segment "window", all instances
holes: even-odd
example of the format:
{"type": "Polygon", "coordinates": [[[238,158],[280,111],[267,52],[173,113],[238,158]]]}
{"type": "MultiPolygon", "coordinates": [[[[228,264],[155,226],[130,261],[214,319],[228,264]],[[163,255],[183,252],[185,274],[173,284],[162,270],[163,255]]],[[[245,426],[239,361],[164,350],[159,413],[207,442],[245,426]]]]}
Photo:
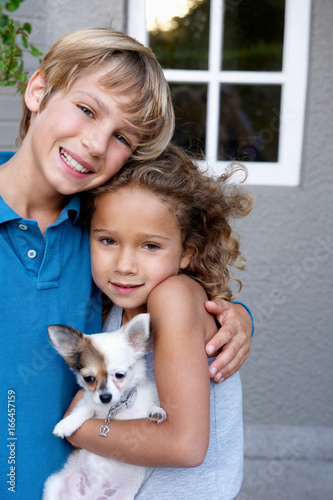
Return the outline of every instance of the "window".
{"type": "Polygon", "coordinates": [[[213,172],[220,173],[232,159],[244,162],[249,171],[248,184],[298,186],[300,178],[307,72],[310,12],[310,0],[129,0],[128,33],[152,48],[161,63],[175,99],[176,125],[175,142],[194,151],[203,151],[213,172]]]}

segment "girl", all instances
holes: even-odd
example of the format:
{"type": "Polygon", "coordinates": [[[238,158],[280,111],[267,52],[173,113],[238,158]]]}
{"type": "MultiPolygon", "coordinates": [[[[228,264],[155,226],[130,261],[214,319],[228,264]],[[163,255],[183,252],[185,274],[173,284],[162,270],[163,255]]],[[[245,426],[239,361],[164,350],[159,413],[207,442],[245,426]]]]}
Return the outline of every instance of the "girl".
{"type": "Polygon", "coordinates": [[[110,331],[118,328],[137,314],[148,311],[151,316],[154,352],[147,355],[147,361],[152,377],[155,363],[155,376],[161,405],[166,411],[168,419],[159,426],[141,418],[133,421],[111,421],[111,431],[106,439],[98,435],[102,421],[92,418],[69,438],[74,446],[85,448],[95,453],[128,462],[155,468],[142,487],[136,498],[141,500],[166,499],[230,499],[235,497],[240,488],[242,477],[243,451],[241,384],[238,372],[220,385],[210,381],[204,345],[216,332],[215,319],[206,312],[204,304],[207,299],[222,298],[231,300],[229,266],[244,268],[238,242],[230,226],[230,219],[247,215],[253,206],[250,196],[228,182],[231,172],[216,180],[199,171],[188,156],[172,144],[157,160],[151,162],[131,163],[120,171],[110,183],[94,190],[87,200],[93,275],[96,284],[113,304],[104,323],[104,331],[110,331]]]}

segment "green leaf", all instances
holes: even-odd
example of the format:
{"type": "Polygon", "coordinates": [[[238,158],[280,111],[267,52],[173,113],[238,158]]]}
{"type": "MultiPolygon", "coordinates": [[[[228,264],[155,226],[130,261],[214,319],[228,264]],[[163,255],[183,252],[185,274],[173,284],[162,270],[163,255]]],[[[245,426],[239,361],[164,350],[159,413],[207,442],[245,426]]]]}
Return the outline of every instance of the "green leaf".
{"type": "Polygon", "coordinates": [[[23,73],[18,76],[18,81],[21,82],[26,82],[28,79],[28,73],[23,73]]]}
{"type": "Polygon", "coordinates": [[[29,33],[27,34],[31,34],[32,27],[30,23],[24,23],[23,27],[21,28],[25,31],[29,33]]]}
{"type": "Polygon", "coordinates": [[[9,19],[8,15],[2,14],[0,16],[0,27],[4,27],[7,26],[9,19]]]}
{"type": "Polygon", "coordinates": [[[1,80],[0,82],[0,86],[14,86],[16,85],[16,81],[14,80],[1,80]]]}
{"type": "Polygon", "coordinates": [[[33,44],[30,44],[30,52],[33,56],[37,57],[41,55],[42,55],[42,51],[41,53],[33,44]]]}
{"type": "Polygon", "coordinates": [[[27,37],[26,36],[22,34],[21,39],[22,37],[22,43],[24,47],[24,48],[28,48],[29,44],[28,43],[27,37]]]}
{"type": "Polygon", "coordinates": [[[19,5],[15,2],[11,2],[7,4],[6,5],[6,10],[10,12],[12,12],[18,9],[19,5]]]}
{"type": "Polygon", "coordinates": [[[18,66],[18,60],[16,59],[14,59],[11,66],[11,71],[14,71],[18,66]]]}
{"type": "Polygon", "coordinates": [[[12,12],[18,9],[20,5],[20,3],[24,0],[11,0],[5,4],[6,10],[10,12],[12,12]]]}
{"type": "Polygon", "coordinates": [[[11,33],[7,32],[5,34],[4,32],[3,38],[2,36],[4,44],[9,45],[10,45],[13,37],[11,33]]]}
{"type": "Polygon", "coordinates": [[[3,8],[10,12],[16,11],[24,0],[0,0],[0,77],[1,85],[15,85],[15,83],[21,84],[27,81],[28,73],[24,71],[23,51],[26,50],[35,57],[40,57],[43,53],[36,48],[29,40],[29,36],[32,30],[32,25],[28,22],[22,23],[10,17],[2,12],[3,8]]]}

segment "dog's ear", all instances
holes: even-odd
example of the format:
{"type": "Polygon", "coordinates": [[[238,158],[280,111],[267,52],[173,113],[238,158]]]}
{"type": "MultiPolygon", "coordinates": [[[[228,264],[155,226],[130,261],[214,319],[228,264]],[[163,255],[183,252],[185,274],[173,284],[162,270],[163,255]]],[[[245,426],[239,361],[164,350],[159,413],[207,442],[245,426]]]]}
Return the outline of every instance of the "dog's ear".
{"type": "Polygon", "coordinates": [[[68,326],[60,325],[51,325],[47,327],[48,335],[51,343],[53,346],[66,361],[73,357],[77,351],[79,343],[84,339],[83,333],[76,329],[68,326]]]}
{"type": "Polygon", "coordinates": [[[128,343],[138,354],[143,355],[147,350],[147,344],[150,337],[150,315],[147,313],[143,314],[140,314],[136,316],[127,324],[125,326],[122,333],[124,334],[128,343]]]}

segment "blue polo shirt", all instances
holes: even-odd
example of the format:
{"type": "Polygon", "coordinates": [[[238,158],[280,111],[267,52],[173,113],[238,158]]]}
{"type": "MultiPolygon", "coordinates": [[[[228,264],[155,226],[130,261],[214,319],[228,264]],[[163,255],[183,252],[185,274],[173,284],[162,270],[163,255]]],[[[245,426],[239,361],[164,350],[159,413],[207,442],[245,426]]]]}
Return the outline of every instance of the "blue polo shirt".
{"type": "MultiPolygon", "coordinates": [[[[100,298],[93,286],[90,269],[90,256],[88,234],[77,223],[81,200],[75,195],[62,211],[57,221],[46,229],[45,239],[35,220],[21,218],[0,198],[0,279],[1,289],[0,312],[0,361],[1,373],[0,398],[0,499],[15,498],[19,500],[40,500],[42,493],[43,485],[47,477],[62,466],[70,450],[70,444],[52,434],[53,427],[62,417],[76,390],[75,379],[61,357],[49,343],[46,326],[52,324],[68,324],[86,333],[101,332],[101,313],[100,298]]],[[[0,154],[0,164],[8,160],[12,154],[0,154]]]]}

